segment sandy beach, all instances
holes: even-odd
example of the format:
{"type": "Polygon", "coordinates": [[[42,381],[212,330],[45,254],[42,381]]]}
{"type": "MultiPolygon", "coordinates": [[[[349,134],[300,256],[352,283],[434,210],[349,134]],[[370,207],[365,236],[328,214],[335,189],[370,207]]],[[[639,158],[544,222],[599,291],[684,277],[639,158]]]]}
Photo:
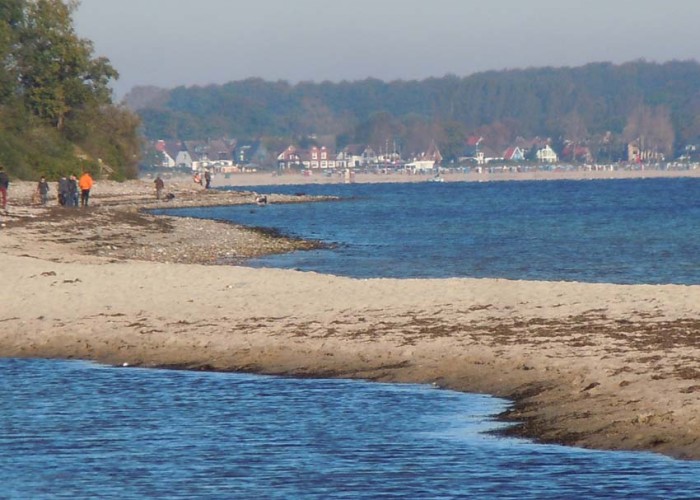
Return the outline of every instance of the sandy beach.
{"type": "MultiPolygon", "coordinates": [[[[700,177],[700,169],[693,167],[680,169],[657,169],[653,168],[628,170],[619,168],[613,169],[601,166],[574,170],[548,170],[516,171],[472,172],[446,171],[441,174],[443,182],[471,182],[569,180],[592,180],[673,177],[700,177]]],[[[277,175],[269,173],[252,173],[250,174],[233,174],[227,177],[219,175],[214,178],[213,186],[239,186],[243,187],[263,185],[308,184],[328,184],[346,182],[341,174],[327,175],[316,173],[306,176],[296,173],[277,175]]],[[[357,173],[353,178],[353,182],[360,183],[409,182],[425,182],[434,175],[428,173],[420,174],[398,173],[357,173]]]]}
{"type": "MultiPolygon", "coordinates": [[[[700,286],[656,286],[514,281],[498,279],[351,279],[289,270],[253,269],[240,266],[247,257],[317,245],[221,222],[154,216],[142,210],[150,208],[254,203],[254,192],[205,191],[187,179],[166,179],[166,190],[176,196],[169,202],[155,200],[152,181],[96,182],[88,209],[36,206],[31,200],[34,183],[11,183],[8,214],[1,214],[2,289],[0,296],[0,356],[87,359],[122,366],[164,367],[426,383],[450,389],[491,394],[511,399],[515,405],[502,418],[519,423],[509,433],[549,442],[601,449],[647,450],[685,459],[700,459],[700,286]]],[[[339,181],[332,178],[253,174],[214,179],[214,186],[228,184],[244,187],[265,184],[339,181]]],[[[544,179],[570,178],[562,172],[496,175],[467,180],[544,179]]],[[[571,179],[631,177],[635,172],[580,172],[571,179]]],[[[268,197],[271,204],[309,201],[304,195],[268,197]]],[[[367,174],[356,182],[396,181],[396,177],[367,174]]],[[[648,171],[635,174],[652,177],[665,173],[648,171]]],[[[698,176],[699,171],[664,174],[698,176]]]]}

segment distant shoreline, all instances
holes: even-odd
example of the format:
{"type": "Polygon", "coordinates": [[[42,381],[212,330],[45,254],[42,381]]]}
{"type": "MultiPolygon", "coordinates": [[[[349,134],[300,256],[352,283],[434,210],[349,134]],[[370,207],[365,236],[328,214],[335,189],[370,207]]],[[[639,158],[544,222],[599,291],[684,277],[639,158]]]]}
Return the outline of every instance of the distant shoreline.
{"type": "MultiPolygon", "coordinates": [[[[611,170],[587,170],[583,169],[569,170],[502,171],[477,173],[473,172],[468,173],[447,171],[440,174],[440,178],[445,182],[485,182],[510,181],[590,180],[621,179],[676,178],[700,178],[700,169],[662,169],[648,168],[644,170],[627,170],[623,169],[611,170]]],[[[235,186],[246,187],[262,185],[341,184],[349,183],[343,175],[336,173],[329,176],[321,172],[315,172],[311,175],[304,175],[300,173],[287,173],[279,175],[268,172],[253,172],[249,173],[214,174],[212,187],[235,186]]],[[[356,172],[353,178],[353,183],[392,183],[427,182],[435,176],[431,174],[383,173],[368,173],[356,172]]],[[[171,178],[180,182],[186,182],[192,180],[186,175],[174,173],[171,178]]],[[[142,178],[148,182],[149,177],[142,178]]]]}

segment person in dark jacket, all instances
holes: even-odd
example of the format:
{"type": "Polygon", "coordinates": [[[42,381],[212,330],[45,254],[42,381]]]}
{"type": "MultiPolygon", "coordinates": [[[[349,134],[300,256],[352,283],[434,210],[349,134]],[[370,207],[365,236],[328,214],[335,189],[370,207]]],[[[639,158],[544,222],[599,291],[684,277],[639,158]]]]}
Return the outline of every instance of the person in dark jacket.
{"type": "Polygon", "coordinates": [[[44,176],[43,175],[37,185],[37,191],[40,197],[42,205],[46,205],[48,202],[48,193],[50,189],[49,185],[44,176]]]}
{"type": "Polygon", "coordinates": [[[66,206],[68,202],[68,180],[66,176],[62,176],[58,182],[58,201],[61,206],[66,206]]]}
{"type": "Polygon", "coordinates": [[[68,197],[67,206],[78,207],[79,195],[78,181],[75,175],[71,175],[68,180],[68,197]]]}
{"type": "Polygon", "coordinates": [[[154,182],[156,193],[156,197],[159,201],[161,198],[164,187],[164,183],[163,179],[159,176],[158,175],[154,182]]]}
{"type": "Polygon", "coordinates": [[[9,177],[5,171],[3,166],[0,166],[0,205],[2,210],[6,211],[7,201],[7,193],[9,186],[9,177]]]}

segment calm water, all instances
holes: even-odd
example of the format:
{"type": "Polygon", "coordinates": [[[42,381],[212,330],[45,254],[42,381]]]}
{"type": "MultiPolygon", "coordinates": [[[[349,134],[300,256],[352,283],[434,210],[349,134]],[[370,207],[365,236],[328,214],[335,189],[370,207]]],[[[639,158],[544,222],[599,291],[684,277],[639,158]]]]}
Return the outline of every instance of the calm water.
{"type": "Polygon", "coordinates": [[[482,432],[499,426],[488,417],[505,409],[504,401],[414,385],[396,385],[336,380],[301,380],[233,374],[114,368],[84,362],[0,359],[0,498],[455,498],[700,498],[700,463],[676,461],[652,454],[598,452],[531,444],[524,441],[494,437],[482,432]]]}
{"type": "Polygon", "coordinates": [[[335,245],[332,249],[275,256],[253,261],[249,265],[294,268],[355,277],[494,277],[520,279],[624,283],[661,283],[700,284],[700,179],[651,179],[643,180],[459,183],[373,184],[285,186],[256,187],[255,191],[338,195],[345,199],[339,202],[257,207],[227,207],[171,211],[180,215],[229,220],[248,225],[275,228],[285,233],[319,240],[335,245]]]}
{"type": "MultiPolygon", "coordinates": [[[[0,498],[570,498],[700,498],[700,462],[683,462],[644,453],[595,452],[495,437],[482,431],[499,427],[490,417],[504,410],[506,401],[412,385],[394,385],[333,380],[300,380],[231,374],[114,368],[82,362],[0,359],[0,498]]],[[[666,179],[654,181],[449,183],[259,187],[257,191],[339,195],[341,202],[180,210],[172,213],[229,220],[332,243],[333,249],[269,257],[250,264],[297,268],[358,277],[428,277],[471,276],[629,283],[700,283],[700,180],[666,179]]]]}

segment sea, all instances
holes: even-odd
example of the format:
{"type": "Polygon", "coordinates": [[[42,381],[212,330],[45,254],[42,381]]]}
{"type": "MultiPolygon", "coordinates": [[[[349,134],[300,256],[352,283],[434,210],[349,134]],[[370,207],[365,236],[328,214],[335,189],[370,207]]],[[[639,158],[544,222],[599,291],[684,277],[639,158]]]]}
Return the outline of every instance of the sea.
{"type": "MultiPolygon", "coordinates": [[[[422,385],[259,376],[247,374],[198,372],[106,366],[83,361],[0,358],[0,498],[315,498],[506,498],[529,499],[568,498],[700,498],[700,462],[677,460],[646,452],[609,452],[541,444],[502,436],[496,415],[508,408],[510,402],[483,395],[465,394],[422,385]]],[[[306,185],[255,187],[256,192],[337,196],[337,201],[278,205],[177,209],[168,214],[232,221],[322,242],[322,249],[255,259],[245,265],[290,268],[354,277],[439,278],[456,276],[619,283],[700,283],[700,179],[638,180],[306,185]]]]}
{"type": "Polygon", "coordinates": [[[700,178],[666,178],[576,181],[442,182],[261,186],[252,189],[261,194],[277,193],[336,196],[340,200],[334,202],[184,209],[158,212],[231,221],[244,225],[278,230],[282,234],[317,240],[329,246],[325,249],[270,256],[250,261],[246,265],[288,268],[352,277],[433,278],[465,277],[617,283],[622,284],[700,284],[700,178]]]}

